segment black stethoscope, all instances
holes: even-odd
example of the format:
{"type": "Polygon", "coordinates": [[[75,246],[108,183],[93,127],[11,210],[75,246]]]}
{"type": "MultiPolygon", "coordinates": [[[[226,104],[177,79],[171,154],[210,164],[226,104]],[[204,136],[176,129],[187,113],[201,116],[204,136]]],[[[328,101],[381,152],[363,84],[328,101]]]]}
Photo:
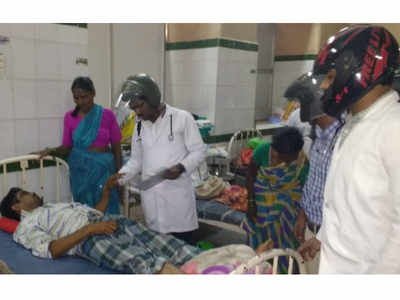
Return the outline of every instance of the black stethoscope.
{"type": "MultiPolygon", "coordinates": [[[[172,118],[172,114],[170,114],[170,131],[168,137],[168,139],[171,143],[174,139],[174,136],[172,128],[173,121],[172,118]]],[[[142,139],[140,135],[141,129],[141,121],[139,121],[137,125],[137,129],[138,137],[137,141],[140,142],[142,141],[142,139]]]]}
{"type": "Polygon", "coordinates": [[[174,137],[172,129],[172,114],[170,114],[170,133],[168,137],[168,139],[171,143],[174,139],[174,137]]]}

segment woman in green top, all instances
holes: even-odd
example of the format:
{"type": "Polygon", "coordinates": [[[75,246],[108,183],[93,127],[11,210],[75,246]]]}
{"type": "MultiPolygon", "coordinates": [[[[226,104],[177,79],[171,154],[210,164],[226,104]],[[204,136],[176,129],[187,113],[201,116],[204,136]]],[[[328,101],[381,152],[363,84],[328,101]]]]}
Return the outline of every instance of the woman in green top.
{"type": "MultiPolygon", "coordinates": [[[[289,248],[296,249],[298,245],[293,233],[293,227],[297,216],[296,211],[301,198],[302,189],[308,170],[308,163],[305,154],[301,151],[304,143],[301,133],[295,127],[286,127],[272,137],[272,142],[260,144],[253,152],[252,160],[249,166],[247,181],[248,197],[249,201],[247,215],[242,225],[244,230],[248,231],[248,244],[254,249],[264,242],[269,239],[273,240],[274,248],[289,248]]],[[[284,261],[280,266],[283,271],[287,266],[287,262],[284,261]]]]}

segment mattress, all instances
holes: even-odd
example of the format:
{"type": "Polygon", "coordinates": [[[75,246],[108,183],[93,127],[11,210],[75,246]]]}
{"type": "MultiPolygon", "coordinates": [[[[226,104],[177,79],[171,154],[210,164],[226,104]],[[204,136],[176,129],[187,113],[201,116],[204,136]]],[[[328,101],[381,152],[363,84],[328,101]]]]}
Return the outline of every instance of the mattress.
{"type": "Polygon", "coordinates": [[[234,210],[230,207],[222,203],[212,200],[205,200],[197,199],[196,204],[198,216],[200,218],[217,221],[219,221],[230,224],[239,226],[244,218],[245,217],[245,213],[241,211],[234,210]]]}
{"type": "Polygon", "coordinates": [[[3,260],[14,273],[19,274],[115,274],[119,273],[110,269],[101,268],[93,263],[76,256],[65,256],[55,260],[36,257],[32,255],[30,251],[13,241],[12,234],[0,230],[0,260],[3,260]]]}

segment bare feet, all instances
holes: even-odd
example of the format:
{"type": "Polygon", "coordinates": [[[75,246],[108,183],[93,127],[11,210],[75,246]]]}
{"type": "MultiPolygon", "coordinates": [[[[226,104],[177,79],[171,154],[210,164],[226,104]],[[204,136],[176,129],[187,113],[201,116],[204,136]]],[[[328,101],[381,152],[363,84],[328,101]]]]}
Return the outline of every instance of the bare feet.
{"type": "Polygon", "coordinates": [[[8,267],[6,263],[0,260],[0,274],[13,274],[13,273],[8,267]]]}
{"type": "Polygon", "coordinates": [[[156,274],[186,274],[179,269],[173,265],[167,262],[168,263],[165,263],[161,270],[156,274]]]}
{"type": "Polygon", "coordinates": [[[257,247],[256,251],[255,251],[257,255],[262,254],[260,253],[265,252],[273,248],[273,241],[270,239],[268,240],[257,247]]]}

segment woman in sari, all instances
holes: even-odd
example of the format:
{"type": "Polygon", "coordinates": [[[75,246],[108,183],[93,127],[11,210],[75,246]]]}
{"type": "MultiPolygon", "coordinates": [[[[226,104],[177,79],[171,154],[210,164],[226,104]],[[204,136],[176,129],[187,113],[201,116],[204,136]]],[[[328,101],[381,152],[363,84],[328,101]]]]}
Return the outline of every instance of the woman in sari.
{"type": "MultiPolygon", "coordinates": [[[[254,249],[270,238],[273,242],[274,248],[288,248],[295,249],[299,246],[294,235],[293,230],[297,215],[297,210],[301,197],[302,189],[308,170],[308,163],[305,155],[302,149],[304,142],[301,134],[295,127],[287,127],[282,130],[272,137],[272,143],[267,142],[260,145],[254,151],[249,169],[247,180],[248,197],[249,201],[248,206],[247,216],[242,224],[243,229],[248,233],[248,244],[254,249]]],[[[283,258],[280,267],[283,272],[287,267],[287,261],[283,258]]]]}
{"type": "MultiPolygon", "coordinates": [[[[64,121],[64,128],[63,141],[61,146],[54,148],[47,148],[37,153],[42,157],[49,155],[53,155],[68,156],[68,163],[70,170],[70,181],[72,193],[75,201],[94,207],[100,198],[103,186],[108,177],[112,174],[117,172],[121,167],[122,161],[120,140],[121,142],[121,133],[115,117],[112,111],[94,103],[95,89],[92,80],[88,77],[77,77],[72,84],[71,89],[76,106],[74,110],[69,111],[65,114],[64,121]]],[[[106,213],[111,214],[119,214],[119,207],[118,194],[115,188],[111,194],[111,198],[106,213]]]]}

